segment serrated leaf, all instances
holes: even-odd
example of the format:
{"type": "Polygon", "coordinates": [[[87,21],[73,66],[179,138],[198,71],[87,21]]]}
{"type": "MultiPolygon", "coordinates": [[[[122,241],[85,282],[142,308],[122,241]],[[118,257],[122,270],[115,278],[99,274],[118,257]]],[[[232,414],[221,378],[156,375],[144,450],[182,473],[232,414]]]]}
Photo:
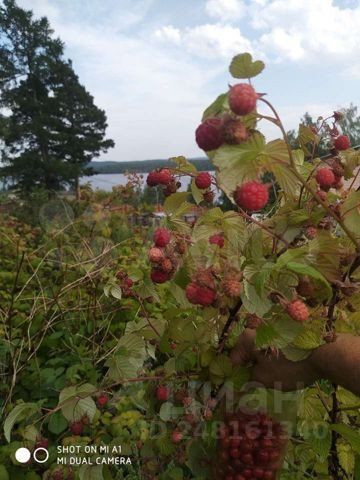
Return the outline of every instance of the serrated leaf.
{"type": "Polygon", "coordinates": [[[342,467],[348,475],[352,474],[354,472],[355,464],[355,455],[350,445],[347,445],[341,443],[337,445],[337,450],[340,463],[342,467]]]}
{"type": "Polygon", "coordinates": [[[321,336],[315,332],[310,330],[306,330],[298,335],[293,342],[293,345],[298,348],[306,350],[310,350],[314,349],[318,347],[324,343],[321,336]]]}
{"type": "Polygon", "coordinates": [[[304,437],[314,450],[319,456],[322,461],[326,460],[329,454],[331,446],[331,433],[328,424],[325,422],[316,422],[316,428],[312,429],[304,434],[304,437]]]}
{"type": "Polygon", "coordinates": [[[109,377],[115,381],[125,381],[126,379],[130,379],[136,377],[139,368],[138,363],[139,362],[134,359],[123,356],[116,355],[110,359],[106,362],[106,366],[109,368],[108,373],[109,377]]]}
{"type": "Polygon", "coordinates": [[[235,368],[234,366],[231,374],[226,381],[226,385],[230,385],[233,389],[236,392],[240,392],[245,384],[249,381],[250,377],[250,373],[249,369],[240,366],[236,366],[235,368]]]}
{"type": "Polygon", "coordinates": [[[217,174],[218,183],[228,196],[231,199],[237,185],[242,183],[247,180],[252,180],[257,179],[262,166],[259,158],[261,154],[264,154],[265,146],[265,140],[262,134],[256,132],[251,136],[249,140],[239,145],[226,145],[219,148],[214,156],[213,161],[214,165],[218,167],[219,171],[217,174]]]}
{"type": "Polygon", "coordinates": [[[50,416],[50,419],[48,424],[48,428],[50,432],[55,434],[58,435],[63,432],[67,428],[68,424],[67,420],[65,418],[62,414],[61,412],[56,412],[50,416]]]}
{"type": "Polygon", "coordinates": [[[184,414],[184,409],[185,408],[176,406],[172,403],[170,402],[166,402],[161,405],[159,413],[159,416],[162,421],[166,422],[177,419],[179,417],[184,414]]]}
{"type": "Polygon", "coordinates": [[[360,451],[360,435],[359,431],[352,428],[344,424],[336,424],[331,426],[332,429],[338,433],[350,444],[354,451],[356,451],[359,455],[360,451]]]}
{"type": "Polygon", "coordinates": [[[286,267],[290,270],[302,275],[311,277],[322,282],[326,288],[329,299],[332,295],[332,289],[329,283],[326,279],[321,273],[311,266],[295,262],[288,262],[286,267]]]}
{"type": "Polygon", "coordinates": [[[270,172],[272,172],[285,195],[288,197],[294,198],[297,194],[299,190],[300,184],[294,173],[293,173],[286,144],[283,140],[277,139],[265,144],[263,162],[265,168],[270,172]]]}
{"type": "Polygon", "coordinates": [[[195,179],[192,179],[191,184],[191,192],[194,199],[196,203],[197,204],[201,203],[204,199],[202,190],[201,190],[197,187],[195,183],[195,179]]]}
{"type": "Polygon", "coordinates": [[[78,473],[79,477],[79,480],[104,480],[103,473],[103,465],[98,465],[94,466],[90,465],[82,465],[79,469],[78,473]]]}
{"type": "Polygon", "coordinates": [[[171,162],[175,163],[179,170],[183,172],[190,173],[197,173],[197,170],[195,166],[191,163],[183,156],[179,156],[177,157],[173,157],[169,159],[171,162]]]}
{"type": "Polygon", "coordinates": [[[6,440],[10,443],[12,429],[15,424],[16,423],[20,422],[26,418],[30,417],[39,410],[38,404],[33,403],[23,403],[16,405],[6,418],[4,424],[4,435],[6,440]]]}
{"type": "Polygon", "coordinates": [[[166,214],[169,215],[175,214],[176,211],[181,207],[183,207],[185,202],[188,197],[188,192],[176,192],[166,198],[163,207],[166,214]]]}
{"type": "Polygon", "coordinates": [[[250,53],[244,53],[235,56],[232,60],[229,68],[230,72],[234,78],[246,79],[247,78],[252,78],[258,75],[262,72],[265,67],[264,62],[258,60],[254,62],[250,53]]]}
{"type": "Polygon", "coordinates": [[[276,338],[277,334],[277,332],[272,325],[268,324],[262,324],[257,328],[256,333],[256,347],[260,348],[271,344],[272,341],[276,338]]]}
{"type": "Polygon", "coordinates": [[[187,463],[193,475],[197,477],[206,479],[210,478],[210,467],[207,461],[209,457],[209,451],[207,446],[200,440],[195,440],[190,443],[188,448],[187,463]]]}
{"type": "Polygon", "coordinates": [[[211,361],[209,369],[211,374],[221,378],[225,378],[230,376],[232,371],[232,364],[230,358],[225,355],[220,355],[216,357],[211,361]]]}
{"type": "Polygon", "coordinates": [[[96,393],[96,388],[92,385],[87,383],[79,386],[73,386],[65,388],[59,393],[59,406],[61,406],[61,412],[68,421],[78,421],[85,415],[92,421],[96,412],[96,405],[94,401],[90,396],[96,393]]]}
{"type": "Polygon", "coordinates": [[[225,111],[229,109],[228,102],[228,95],[227,93],[223,93],[218,96],[213,103],[208,106],[204,112],[202,117],[202,121],[212,117],[217,116],[225,111]]]}
{"type": "Polygon", "coordinates": [[[341,205],[341,215],[343,219],[345,226],[352,232],[357,236],[360,236],[360,191],[355,191],[350,191],[345,200],[341,205]]]}

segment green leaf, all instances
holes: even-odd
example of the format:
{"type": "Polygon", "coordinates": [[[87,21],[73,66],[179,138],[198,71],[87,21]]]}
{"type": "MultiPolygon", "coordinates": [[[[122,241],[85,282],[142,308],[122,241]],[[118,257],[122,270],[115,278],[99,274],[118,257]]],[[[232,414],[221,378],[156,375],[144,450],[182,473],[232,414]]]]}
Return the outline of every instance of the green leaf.
{"type": "Polygon", "coordinates": [[[192,195],[197,205],[203,201],[203,192],[197,187],[195,183],[195,179],[192,179],[191,184],[191,189],[192,195]]]}
{"type": "Polygon", "coordinates": [[[238,78],[243,79],[255,77],[261,73],[265,67],[265,65],[262,61],[256,60],[258,61],[252,61],[252,57],[250,53],[244,53],[235,56],[232,61],[229,68],[230,72],[234,78],[238,78]]]}
{"type": "Polygon", "coordinates": [[[326,460],[329,454],[331,446],[331,434],[329,426],[326,422],[316,422],[316,428],[311,429],[310,427],[309,431],[304,433],[304,437],[306,441],[310,444],[313,449],[319,456],[322,461],[326,460]]]}
{"type": "Polygon", "coordinates": [[[207,479],[210,478],[210,467],[206,461],[209,459],[209,451],[207,446],[200,440],[196,440],[191,442],[188,448],[187,463],[193,475],[199,478],[207,479]]]}
{"type": "Polygon", "coordinates": [[[298,180],[292,170],[286,143],[282,139],[277,139],[265,144],[263,161],[264,167],[275,176],[276,180],[287,197],[294,198],[299,190],[300,185],[298,180]]]}
{"type": "Polygon", "coordinates": [[[209,369],[211,374],[221,378],[225,378],[230,376],[232,372],[232,364],[230,358],[225,355],[220,355],[215,358],[212,361],[209,369]]]}
{"type": "Polygon", "coordinates": [[[88,465],[82,465],[79,469],[78,474],[79,476],[79,480],[102,480],[104,479],[103,474],[103,465],[98,465],[94,466],[88,465]]]}
{"type": "Polygon", "coordinates": [[[20,422],[26,418],[30,417],[39,410],[38,404],[33,403],[23,403],[16,405],[6,418],[4,424],[4,435],[6,440],[10,443],[11,433],[12,429],[15,424],[20,422]]]}
{"type": "Polygon", "coordinates": [[[250,373],[248,368],[237,366],[238,367],[233,367],[233,369],[230,376],[226,381],[226,385],[230,385],[236,392],[240,392],[245,384],[249,381],[250,377],[250,373]]]}
{"type": "Polygon", "coordinates": [[[177,192],[167,197],[164,203],[164,210],[167,215],[170,215],[175,214],[176,211],[186,203],[186,199],[188,198],[188,192],[177,192]]]}
{"type": "Polygon", "coordinates": [[[172,402],[166,402],[161,405],[161,407],[159,413],[160,419],[165,422],[171,421],[176,419],[184,414],[184,408],[175,406],[172,402]]]}
{"type": "Polygon", "coordinates": [[[202,117],[202,121],[207,120],[205,119],[210,118],[218,115],[229,109],[228,102],[228,94],[226,93],[222,93],[224,94],[219,95],[213,103],[208,106],[204,112],[202,117]]]}
{"type": "Polygon", "coordinates": [[[350,191],[345,200],[341,205],[341,215],[343,218],[344,223],[347,228],[357,236],[360,236],[360,191],[350,191]]]}
{"type": "Polygon", "coordinates": [[[108,375],[115,381],[123,381],[136,377],[139,369],[138,361],[132,358],[128,358],[123,355],[116,355],[108,360],[105,365],[109,368],[108,375]]]}
{"type": "Polygon", "coordinates": [[[293,345],[298,348],[308,350],[312,350],[318,347],[324,343],[321,336],[315,332],[310,330],[306,330],[298,335],[293,342],[293,345]]]}
{"type": "Polygon", "coordinates": [[[96,387],[87,383],[79,386],[73,386],[65,388],[60,392],[59,399],[59,406],[61,406],[61,412],[68,421],[78,421],[85,415],[92,421],[96,412],[96,405],[91,396],[96,393],[96,387]]]}
{"type": "Polygon", "coordinates": [[[271,324],[265,323],[264,323],[257,328],[256,333],[256,347],[260,348],[266,346],[270,345],[277,335],[277,332],[271,324]]]}
{"type": "Polygon", "coordinates": [[[332,429],[338,433],[350,444],[354,451],[356,451],[359,455],[360,451],[360,434],[358,430],[353,429],[350,427],[344,424],[336,424],[331,426],[332,429]]]}
{"type": "Polygon", "coordinates": [[[326,288],[328,296],[331,297],[332,295],[332,289],[329,283],[326,279],[321,273],[311,266],[295,262],[291,262],[287,263],[287,268],[292,271],[301,275],[308,276],[320,281],[321,281],[326,288]]]}
{"type": "Polygon", "coordinates": [[[355,455],[350,445],[339,443],[337,446],[337,450],[340,463],[343,468],[348,475],[350,475],[354,472],[355,464],[355,455]]]}
{"type": "Polygon", "coordinates": [[[61,412],[56,412],[50,416],[50,421],[49,419],[48,427],[49,431],[57,435],[63,432],[67,428],[68,424],[67,420],[65,418],[62,414],[61,412]]]}
{"type": "Polygon", "coordinates": [[[219,148],[214,156],[213,161],[214,165],[218,167],[219,171],[217,175],[218,182],[227,195],[232,199],[232,195],[235,190],[237,185],[242,183],[247,180],[252,180],[257,179],[261,168],[260,155],[264,154],[265,146],[265,140],[263,135],[256,131],[249,140],[239,145],[225,145],[219,148]]]}

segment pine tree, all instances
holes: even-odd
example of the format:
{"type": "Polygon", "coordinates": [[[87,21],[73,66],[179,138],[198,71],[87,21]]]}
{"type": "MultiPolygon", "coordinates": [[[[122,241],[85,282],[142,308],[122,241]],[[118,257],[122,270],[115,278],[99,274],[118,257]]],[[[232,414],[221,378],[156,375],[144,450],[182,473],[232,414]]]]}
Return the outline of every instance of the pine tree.
{"type": "Polygon", "coordinates": [[[50,191],[58,190],[68,185],[78,186],[78,180],[81,175],[88,173],[87,164],[90,160],[114,145],[113,140],[105,140],[106,122],[106,114],[94,104],[94,99],[79,82],[70,62],[63,58],[63,43],[54,37],[48,21],[45,17],[38,20],[33,18],[33,14],[18,7],[14,0],[4,0],[3,5],[0,9],[0,106],[10,112],[6,119],[6,128],[0,128],[2,166],[0,170],[0,176],[11,178],[14,187],[26,194],[39,185],[50,191]]]}

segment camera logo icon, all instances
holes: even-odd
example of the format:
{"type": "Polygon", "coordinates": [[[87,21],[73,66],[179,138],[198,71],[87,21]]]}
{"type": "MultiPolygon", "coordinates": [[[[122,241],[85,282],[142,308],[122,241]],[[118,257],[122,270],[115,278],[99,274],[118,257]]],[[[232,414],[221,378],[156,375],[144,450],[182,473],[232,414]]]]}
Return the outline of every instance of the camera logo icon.
{"type": "Polygon", "coordinates": [[[48,460],[49,456],[49,453],[47,449],[40,447],[35,449],[33,453],[28,449],[24,447],[20,447],[22,448],[17,449],[15,453],[15,457],[18,462],[24,464],[28,462],[31,458],[31,455],[36,463],[44,463],[48,460]]]}

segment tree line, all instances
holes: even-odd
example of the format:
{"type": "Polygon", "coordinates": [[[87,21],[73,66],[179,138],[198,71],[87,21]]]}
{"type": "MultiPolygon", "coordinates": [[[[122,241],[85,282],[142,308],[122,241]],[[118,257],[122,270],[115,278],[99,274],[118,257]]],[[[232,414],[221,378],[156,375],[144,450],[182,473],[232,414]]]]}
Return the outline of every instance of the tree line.
{"type": "Polygon", "coordinates": [[[59,190],[67,186],[79,191],[79,177],[91,173],[88,165],[91,160],[115,145],[113,140],[106,138],[107,120],[105,112],[96,106],[93,97],[80,82],[73,68],[72,62],[64,57],[64,44],[60,39],[55,37],[46,17],[38,19],[34,18],[32,11],[27,11],[17,6],[15,0],[3,0],[0,12],[0,177],[10,180],[11,187],[26,195],[39,185],[50,192],[59,190]]]}

